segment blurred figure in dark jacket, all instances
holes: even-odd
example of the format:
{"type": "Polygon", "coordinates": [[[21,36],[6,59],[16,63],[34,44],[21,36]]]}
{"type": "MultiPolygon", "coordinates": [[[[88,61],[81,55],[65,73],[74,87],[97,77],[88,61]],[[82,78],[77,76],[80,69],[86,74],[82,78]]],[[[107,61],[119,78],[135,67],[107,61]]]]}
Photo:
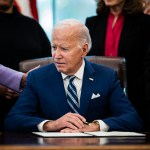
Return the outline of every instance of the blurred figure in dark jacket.
{"type": "MultiPolygon", "coordinates": [[[[14,1],[15,0],[0,0],[0,49],[1,53],[0,58],[0,64],[18,71],[19,67],[19,62],[26,59],[31,59],[40,57],[44,57],[51,56],[51,47],[50,42],[47,37],[44,31],[41,27],[38,22],[33,19],[30,18],[22,15],[13,7],[14,1]]],[[[0,85],[0,111],[1,109],[0,118],[0,130],[2,130],[3,119],[14,103],[18,95],[15,92],[0,85]],[[8,100],[6,96],[6,91],[12,95],[8,100]]]]}
{"type": "Polygon", "coordinates": [[[89,29],[93,45],[88,55],[95,55],[115,57],[122,56],[120,57],[125,57],[126,61],[127,73],[128,95],[130,99],[136,108],[139,114],[142,118],[145,124],[145,130],[150,130],[150,126],[148,123],[150,119],[147,115],[144,108],[146,104],[145,101],[145,89],[144,74],[145,68],[144,64],[145,60],[150,61],[149,59],[146,59],[146,55],[148,48],[148,44],[150,40],[149,36],[150,34],[150,16],[143,13],[144,8],[143,7],[143,0],[97,0],[97,16],[90,17],[86,19],[86,25],[89,29]]]}

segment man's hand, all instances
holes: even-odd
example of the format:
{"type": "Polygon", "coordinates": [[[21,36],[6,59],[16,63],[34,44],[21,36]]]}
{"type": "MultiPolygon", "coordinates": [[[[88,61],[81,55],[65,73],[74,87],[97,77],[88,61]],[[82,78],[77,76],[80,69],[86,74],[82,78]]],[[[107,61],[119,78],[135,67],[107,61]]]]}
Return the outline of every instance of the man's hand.
{"type": "Polygon", "coordinates": [[[88,124],[90,125],[84,125],[84,127],[79,129],[75,129],[67,128],[62,129],[60,132],[66,133],[70,133],[81,132],[89,132],[100,131],[100,125],[94,122],[90,123],[88,124]]]}
{"type": "Polygon", "coordinates": [[[60,131],[64,129],[64,128],[68,128],[74,130],[76,130],[84,128],[84,126],[85,126],[83,122],[87,121],[86,120],[84,117],[78,114],[72,113],[68,113],[66,114],[60,118],[54,121],[49,121],[45,123],[43,127],[44,131],[60,131]]]}
{"type": "Polygon", "coordinates": [[[23,89],[26,84],[26,79],[28,75],[28,73],[40,67],[40,65],[30,70],[26,73],[24,73],[24,75],[22,77],[20,85],[20,88],[23,89]]]}

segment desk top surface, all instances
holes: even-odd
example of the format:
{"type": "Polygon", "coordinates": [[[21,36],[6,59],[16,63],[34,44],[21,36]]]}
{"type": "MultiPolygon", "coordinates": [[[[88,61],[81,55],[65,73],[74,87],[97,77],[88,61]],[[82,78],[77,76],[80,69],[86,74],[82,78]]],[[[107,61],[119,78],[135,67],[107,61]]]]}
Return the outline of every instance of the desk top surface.
{"type": "Polygon", "coordinates": [[[90,149],[95,150],[102,149],[106,150],[111,149],[116,150],[116,148],[126,150],[124,149],[137,150],[142,150],[142,149],[146,150],[150,150],[150,135],[148,132],[146,137],[92,137],[72,138],[44,138],[34,135],[31,133],[1,133],[0,136],[0,150],[4,149],[7,150],[7,149],[12,150],[16,150],[23,149],[21,150],[29,149],[27,150],[33,149],[31,150],[37,149],[44,150],[49,149],[53,149],[57,150],[62,149],[72,149],[70,150],[79,149],[90,149]]]}

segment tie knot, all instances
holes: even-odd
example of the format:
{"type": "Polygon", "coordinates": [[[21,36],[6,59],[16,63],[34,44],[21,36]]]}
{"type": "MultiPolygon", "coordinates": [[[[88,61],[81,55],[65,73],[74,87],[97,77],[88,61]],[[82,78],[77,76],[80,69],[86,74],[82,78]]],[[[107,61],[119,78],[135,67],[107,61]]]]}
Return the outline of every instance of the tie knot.
{"type": "Polygon", "coordinates": [[[69,82],[72,82],[75,78],[77,76],[71,75],[73,76],[68,76],[69,82]]]}

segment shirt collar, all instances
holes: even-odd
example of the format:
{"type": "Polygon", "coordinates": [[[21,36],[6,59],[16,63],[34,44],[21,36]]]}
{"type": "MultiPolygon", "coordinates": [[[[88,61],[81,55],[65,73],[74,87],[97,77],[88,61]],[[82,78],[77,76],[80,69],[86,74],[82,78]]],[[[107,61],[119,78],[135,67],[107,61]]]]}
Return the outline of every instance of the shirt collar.
{"type": "MultiPolygon", "coordinates": [[[[74,75],[75,76],[79,79],[82,80],[83,78],[84,69],[85,65],[85,61],[83,59],[83,62],[80,68],[79,69],[74,75]]],[[[63,80],[67,78],[69,76],[63,73],[61,73],[63,80]]]]}

